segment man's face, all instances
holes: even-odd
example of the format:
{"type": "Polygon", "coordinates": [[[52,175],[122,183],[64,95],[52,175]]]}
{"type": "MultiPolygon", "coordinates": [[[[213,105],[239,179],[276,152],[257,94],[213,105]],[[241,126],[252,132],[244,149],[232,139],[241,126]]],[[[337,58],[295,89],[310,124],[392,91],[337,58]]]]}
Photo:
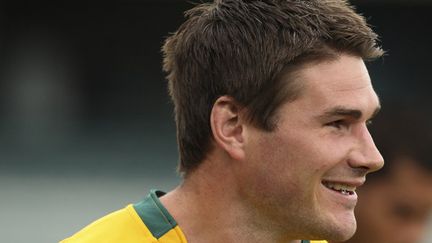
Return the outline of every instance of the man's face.
{"type": "Polygon", "coordinates": [[[282,105],[278,111],[277,120],[277,128],[271,132],[266,132],[248,125],[245,149],[246,159],[237,172],[243,186],[239,194],[248,200],[251,210],[260,221],[255,223],[260,227],[267,227],[272,231],[279,231],[286,238],[330,239],[341,240],[349,238],[354,233],[356,226],[354,208],[357,202],[356,188],[364,183],[366,173],[382,168],[383,160],[368,131],[367,122],[379,110],[379,100],[371,84],[367,70],[361,58],[345,55],[341,55],[338,59],[304,66],[298,73],[297,77],[304,86],[300,97],[294,101],[282,105]]]}
{"type": "Polygon", "coordinates": [[[361,196],[359,205],[356,209],[356,213],[359,223],[358,231],[350,242],[385,243],[415,243],[420,241],[425,231],[430,210],[432,209],[432,177],[429,172],[425,171],[414,162],[407,158],[399,158],[391,169],[386,177],[379,178],[361,189],[359,193],[361,196]]]}

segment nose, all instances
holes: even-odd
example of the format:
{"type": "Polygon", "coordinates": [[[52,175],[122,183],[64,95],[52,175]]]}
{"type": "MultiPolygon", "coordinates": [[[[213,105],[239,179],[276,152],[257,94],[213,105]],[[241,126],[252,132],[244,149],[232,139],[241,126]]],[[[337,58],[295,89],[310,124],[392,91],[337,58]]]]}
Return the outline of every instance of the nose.
{"type": "Polygon", "coordinates": [[[350,165],[354,168],[365,168],[369,172],[373,172],[378,170],[382,168],[384,164],[384,160],[381,154],[377,148],[369,131],[365,124],[356,135],[357,139],[358,149],[356,152],[357,156],[356,156],[350,160],[350,165]]]}

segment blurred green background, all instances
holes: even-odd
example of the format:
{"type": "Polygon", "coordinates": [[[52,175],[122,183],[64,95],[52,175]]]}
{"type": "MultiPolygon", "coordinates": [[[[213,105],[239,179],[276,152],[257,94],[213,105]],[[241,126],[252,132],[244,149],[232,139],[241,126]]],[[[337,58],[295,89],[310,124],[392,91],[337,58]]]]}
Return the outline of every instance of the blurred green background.
{"type": "MultiPolygon", "coordinates": [[[[180,181],[176,174],[177,152],[173,114],[161,65],[160,48],[166,35],[176,29],[183,20],[183,12],[193,5],[185,1],[128,0],[99,3],[86,2],[50,3],[41,1],[13,3],[0,3],[0,131],[0,242],[31,243],[55,242],[72,234],[90,222],[109,212],[141,199],[152,188],[170,190],[180,181]]],[[[431,92],[432,40],[432,4],[428,1],[359,1],[354,2],[380,36],[388,55],[382,60],[369,64],[372,79],[385,107],[402,102],[425,107],[425,116],[430,117],[431,92]]],[[[423,242],[432,242],[430,237],[423,242]]]]}

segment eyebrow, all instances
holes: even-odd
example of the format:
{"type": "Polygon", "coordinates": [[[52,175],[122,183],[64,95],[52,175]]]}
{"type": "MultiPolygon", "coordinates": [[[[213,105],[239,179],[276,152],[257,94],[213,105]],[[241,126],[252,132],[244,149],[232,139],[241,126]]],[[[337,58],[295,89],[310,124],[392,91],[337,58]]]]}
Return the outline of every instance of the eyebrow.
{"type": "MultiPolygon", "coordinates": [[[[324,114],[320,115],[319,118],[324,119],[338,116],[351,117],[356,120],[358,120],[363,116],[363,112],[361,110],[348,108],[346,107],[339,106],[332,108],[324,112],[324,114]]],[[[370,118],[368,119],[370,119],[376,116],[379,112],[381,108],[379,105],[374,111],[370,118]]]]}

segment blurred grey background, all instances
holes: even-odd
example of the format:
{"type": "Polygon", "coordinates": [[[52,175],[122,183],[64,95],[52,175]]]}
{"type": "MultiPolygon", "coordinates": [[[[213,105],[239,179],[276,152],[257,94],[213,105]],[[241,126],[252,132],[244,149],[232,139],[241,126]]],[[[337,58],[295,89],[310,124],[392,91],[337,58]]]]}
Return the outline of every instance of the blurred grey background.
{"type": "MultiPolygon", "coordinates": [[[[152,188],[170,190],[180,181],[176,174],[177,152],[172,110],[161,65],[160,48],[166,35],[176,29],[183,20],[183,12],[193,5],[185,1],[127,0],[100,3],[82,2],[69,3],[34,1],[36,2],[0,3],[0,150],[0,242],[32,243],[56,242],[72,234],[90,222],[109,212],[141,199],[152,188]]],[[[430,117],[432,49],[432,4],[428,1],[359,1],[352,1],[380,35],[384,47],[389,53],[384,59],[369,64],[371,75],[384,107],[401,102],[424,108],[425,116],[430,117]]],[[[432,242],[430,237],[423,242],[432,242]]]]}

